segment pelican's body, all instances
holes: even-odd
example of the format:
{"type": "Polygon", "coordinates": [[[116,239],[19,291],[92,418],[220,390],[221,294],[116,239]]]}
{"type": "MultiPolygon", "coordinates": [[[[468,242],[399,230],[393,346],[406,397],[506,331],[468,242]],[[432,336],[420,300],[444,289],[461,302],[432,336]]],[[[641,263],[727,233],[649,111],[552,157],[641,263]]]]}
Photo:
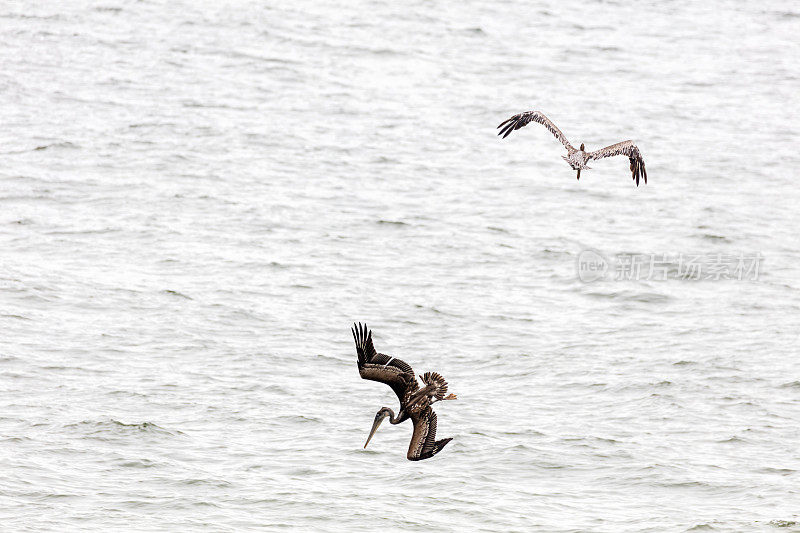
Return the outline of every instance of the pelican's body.
{"type": "Polygon", "coordinates": [[[536,122],[545,126],[564,146],[568,152],[568,156],[562,156],[573,170],[577,170],[577,179],[580,179],[581,170],[591,169],[585,164],[592,159],[599,159],[619,155],[625,155],[629,157],[632,177],[638,187],[641,177],[647,184],[647,175],[643,159],[637,147],[633,141],[628,140],[591,152],[585,152],[583,142],[578,149],[574,148],[562,133],[549,118],[539,111],[529,111],[512,116],[497,127],[502,130],[497,134],[505,138],[513,131],[519,129],[532,122],[536,122]]]}
{"type": "Polygon", "coordinates": [[[370,434],[364,446],[365,448],[383,420],[389,418],[390,423],[395,425],[411,419],[413,424],[413,432],[407,455],[408,460],[421,460],[429,458],[441,451],[451,438],[436,440],[437,417],[431,406],[436,401],[457,399],[453,393],[446,397],[447,383],[438,373],[426,373],[421,376],[424,386],[420,387],[410,365],[401,360],[376,352],[372,343],[371,332],[365,325],[357,324],[352,330],[356,344],[359,373],[362,378],[385,383],[391,387],[400,401],[400,410],[397,415],[389,407],[382,407],[376,414],[370,434]]]}
{"type": "Polygon", "coordinates": [[[569,163],[573,170],[580,170],[589,169],[591,168],[585,165],[589,158],[588,154],[583,150],[583,145],[581,145],[581,149],[573,151],[566,156],[561,157],[569,163]]]}

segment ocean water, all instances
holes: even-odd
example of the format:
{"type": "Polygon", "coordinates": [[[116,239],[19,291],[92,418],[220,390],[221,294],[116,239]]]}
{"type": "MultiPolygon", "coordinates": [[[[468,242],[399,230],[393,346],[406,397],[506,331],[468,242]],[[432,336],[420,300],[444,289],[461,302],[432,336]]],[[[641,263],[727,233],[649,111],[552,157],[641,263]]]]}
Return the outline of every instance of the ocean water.
{"type": "Polygon", "coordinates": [[[0,6],[0,161],[0,528],[4,531],[459,531],[544,532],[800,531],[800,262],[798,224],[800,145],[800,12],[795,2],[487,2],[185,2],[107,0],[102,2],[21,2],[0,6]],[[422,463],[405,460],[412,425],[382,426],[366,451],[362,448],[376,410],[398,405],[389,387],[359,379],[349,326],[366,320],[378,350],[444,376],[460,399],[438,405],[438,438],[455,437],[442,453],[422,463]],[[624,157],[595,161],[577,182],[553,136],[535,123],[501,141],[494,127],[511,115],[531,108],[545,111],[574,143],[592,149],[634,138],[646,160],[649,184],[634,187],[624,157]],[[606,276],[589,282],[579,276],[586,253],[605,259],[606,276]],[[757,258],[757,270],[739,277],[721,268],[723,257],[757,258]],[[685,276],[688,257],[700,257],[704,276],[685,276]],[[626,272],[618,267],[631,257],[643,259],[642,271],[626,272]],[[652,273],[653,257],[661,263],[663,276],[652,273]]]}

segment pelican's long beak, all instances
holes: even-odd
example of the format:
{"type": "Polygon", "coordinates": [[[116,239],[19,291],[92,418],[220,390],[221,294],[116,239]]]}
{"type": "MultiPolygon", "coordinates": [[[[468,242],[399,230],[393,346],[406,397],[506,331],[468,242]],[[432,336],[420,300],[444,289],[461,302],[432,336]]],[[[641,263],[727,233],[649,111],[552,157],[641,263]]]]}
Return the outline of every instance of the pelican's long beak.
{"type": "Polygon", "coordinates": [[[382,417],[375,420],[368,438],[364,446],[364,448],[366,448],[371,439],[376,432],[378,428],[381,424],[385,417],[382,417]]]}

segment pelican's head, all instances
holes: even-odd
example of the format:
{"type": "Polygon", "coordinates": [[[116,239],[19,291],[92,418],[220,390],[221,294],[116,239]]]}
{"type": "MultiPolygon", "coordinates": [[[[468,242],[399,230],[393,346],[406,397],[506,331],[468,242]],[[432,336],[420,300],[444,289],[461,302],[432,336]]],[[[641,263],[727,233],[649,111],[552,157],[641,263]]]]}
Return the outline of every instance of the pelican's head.
{"type": "Polygon", "coordinates": [[[373,425],[368,438],[364,446],[366,448],[371,439],[384,419],[389,416],[390,410],[386,407],[382,407],[376,414],[373,423],[373,425]]]}
{"type": "Polygon", "coordinates": [[[581,143],[580,147],[580,151],[584,151],[584,143],[581,143]]]}

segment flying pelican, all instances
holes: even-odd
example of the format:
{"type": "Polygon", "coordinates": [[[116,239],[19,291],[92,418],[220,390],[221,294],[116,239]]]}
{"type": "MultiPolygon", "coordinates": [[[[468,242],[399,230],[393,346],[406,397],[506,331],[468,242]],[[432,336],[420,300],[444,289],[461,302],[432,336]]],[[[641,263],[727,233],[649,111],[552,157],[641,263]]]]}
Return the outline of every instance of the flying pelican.
{"type": "Polygon", "coordinates": [[[361,378],[381,382],[390,386],[400,401],[400,410],[396,418],[392,409],[383,406],[376,414],[365,448],[384,419],[388,417],[391,424],[399,424],[410,418],[413,423],[413,432],[406,459],[413,461],[428,459],[441,451],[453,438],[436,440],[437,417],[430,404],[443,400],[455,400],[456,396],[452,394],[445,397],[447,390],[447,383],[439,373],[429,372],[420,376],[425,386],[420,389],[411,366],[403,361],[381,353],[377,353],[373,346],[371,330],[359,323],[352,328],[358,359],[358,367],[361,378]]]}
{"type": "Polygon", "coordinates": [[[589,160],[621,155],[628,156],[633,179],[638,187],[641,176],[647,184],[647,175],[644,162],[637,146],[630,140],[617,143],[592,152],[585,152],[583,142],[578,150],[573,147],[562,133],[549,118],[539,111],[528,111],[513,116],[499,125],[498,129],[502,128],[498,135],[503,135],[503,138],[507,137],[512,131],[520,129],[533,121],[543,125],[568,149],[568,156],[561,156],[577,172],[577,179],[580,179],[581,170],[591,169],[586,164],[589,160]]]}

